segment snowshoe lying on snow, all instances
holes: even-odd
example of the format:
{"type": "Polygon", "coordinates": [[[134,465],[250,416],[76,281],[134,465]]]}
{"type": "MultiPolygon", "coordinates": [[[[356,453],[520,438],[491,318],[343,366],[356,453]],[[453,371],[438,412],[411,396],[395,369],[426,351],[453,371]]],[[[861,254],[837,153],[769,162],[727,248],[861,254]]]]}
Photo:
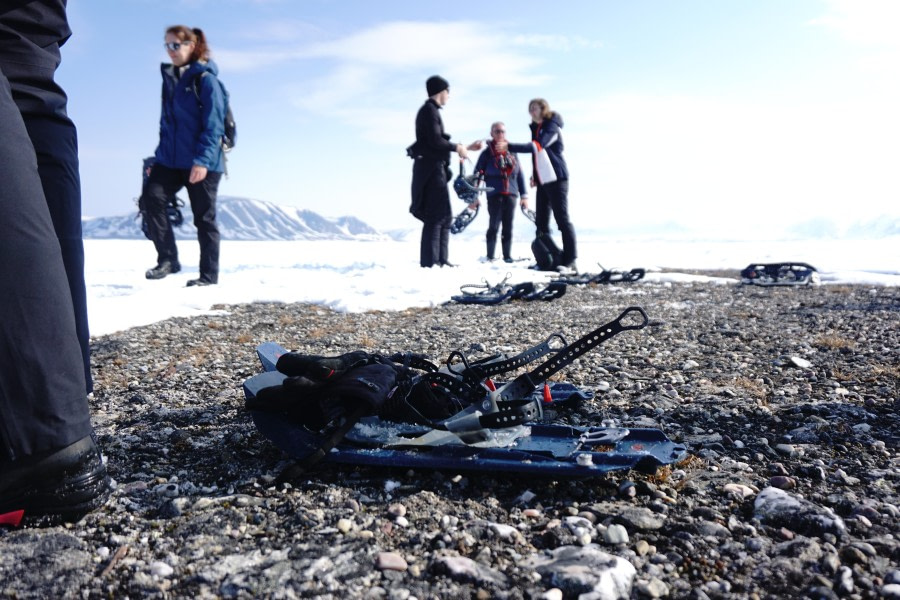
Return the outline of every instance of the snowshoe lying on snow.
{"type": "Polygon", "coordinates": [[[600,265],[602,271],[599,273],[584,273],[573,275],[567,275],[556,278],[555,281],[576,285],[585,284],[628,283],[642,279],[646,272],[644,268],[634,268],[629,271],[607,270],[600,265]]]}
{"type": "MultiPolygon", "coordinates": [[[[247,405],[259,430],[275,444],[302,462],[282,475],[283,480],[295,476],[319,460],[370,465],[464,469],[584,476],[617,469],[640,468],[648,470],[682,459],[685,447],[671,443],[660,431],[613,428],[577,428],[533,424],[542,417],[545,395],[553,396],[553,386],[544,386],[548,378],[599,344],[622,331],[643,329],[649,321],[644,310],[634,307],[569,346],[558,334],[516,356],[498,355],[472,362],[460,352],[452,353],[441,369],[420,355],[405,353],[386,356],[359,351],[331,357],[285,353],[275,360],[276,369],[250,378],[244,384],[247,405]],[[497,387],[491,377],[519,368],[547,354],[552,356],[533,370],[497,387]]],[[[262,344],[258,352],[265,367],[272,365],[272,352],[278,346],[262,344]]]]}
{"type": "Polygon", "coordinates": [[[486,281],[480,284],[467,284],[460,287],[461,294],[452,296],[450,300],[465,304],[484,304],[493,305],[516,299],[527,300],[543,300],[548,301],[563,296],[567,290],[565,282],[557,281],[546,283],[525,282],[517,284],[508,284],[509,275],[499,283],[492,286],[486,281]]]}
{"type": "Polygon", "coordinates": [[[820,280],[818,271],[812,266],[806,263],[798,262],[785,262],[781,263],[753,263],[741,271],[742,283],[763,286],[781,286],[818,284],[820,280]]]}

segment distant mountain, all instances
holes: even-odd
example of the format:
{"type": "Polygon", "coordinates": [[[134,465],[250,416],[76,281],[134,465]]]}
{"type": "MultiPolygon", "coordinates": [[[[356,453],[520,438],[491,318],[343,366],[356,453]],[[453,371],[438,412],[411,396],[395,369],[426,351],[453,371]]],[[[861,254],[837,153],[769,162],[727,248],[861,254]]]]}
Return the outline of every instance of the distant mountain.
{"type": "MultiPolygon", "coordinates": [[[[355,217],[346,216],[335,219],[326,218],[312,211],[294,207],[277,205],[269,202],[236,197],[220,196],[217,201],[217,220],[222,239],[231,240],[384,240],[391,239],[355,217]]],[[[132,214],[107,217],[88,218],[83,220],[84,237],[91,239],[145,239],[141,229],[141,223],[136,211],[132,214]]],[[[185,223],[175,231],[178,237],[189,237],[197,235],[189,203],[185,201],[185,206],[181,208],[185,223]]]]}

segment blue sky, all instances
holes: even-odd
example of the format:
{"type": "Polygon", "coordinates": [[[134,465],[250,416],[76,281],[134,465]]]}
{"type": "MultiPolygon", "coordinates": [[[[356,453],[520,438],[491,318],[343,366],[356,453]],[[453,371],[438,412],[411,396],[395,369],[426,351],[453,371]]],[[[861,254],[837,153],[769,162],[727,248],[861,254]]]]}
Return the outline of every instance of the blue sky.
{"type": "Polygon", "coordinates": [[[322,0],[71,0],[68,9],[74,36],[64,48],[59,79],[70,95],[70,114],[78,126],[85,216],[131,213],[140,190],[140,164],[158,143],[160,63],[167,60],[162,43],[165,27],[176,23],[205,30],[238,121],[239,137],[219,193],[308,208],[327,217],[354,215],[380,229],[413,228],[419,224],[408,213],[411,164],[404,151],[414,138],[414,115],[425,98],[424,79],[438,72],[451,82],[451,97],[443,112],[447,132],[462,143],[487,137],[491,121],[505,121],[511,141],[528,140],[528,99],[544,96],[563,117],[570,179],[570,207],[577,226],[684,226],[721,232],[787,227],[813,218],[835,222],[839,228],[857,220],[898,218],[900,208],[900,2],[891,0],[692,0],[457,2],[322,0]]]}

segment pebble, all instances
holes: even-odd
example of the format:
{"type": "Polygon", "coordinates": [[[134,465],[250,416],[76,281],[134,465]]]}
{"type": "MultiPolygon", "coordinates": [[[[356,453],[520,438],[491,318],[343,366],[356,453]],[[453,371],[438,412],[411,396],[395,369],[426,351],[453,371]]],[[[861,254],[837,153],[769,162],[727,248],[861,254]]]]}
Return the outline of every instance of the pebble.
{"type": "Polygon", "coordinates": [[[753,496],[757,493],[752,488],[744,484],[728,483],[723,486],[722,490],[725,494],[730,495],[742,500],[753,496]]]}
{"type": "Polygon", "coordinates": [[[376,567],[378,570],[405,571],[408,569],[408,563],[402,556],[394,552],[379,552],[376,557],[376,567]]]}
{"type": "Polygon", "coordinates": [[[809,361],[800,357],[792,356],[790,359],[791,364],[798,368],[803,369],[808,369],[812,367],[812,363],[809,361]]]}
{"type": "Polygon", "coordinates": [[[350,519],[342,518],[337,521],[336,526],[337,530],[343,534],[347,533],[353,528],[353,523],[350,519]]]}
{"type": "Polygon", "coordinates": [[[620,544],[627,544],[629,540],[628,532],[624,526],[616,524],[612,524],[603,533],[603,538],[606,543],[615,545],[620,544]]]}
{"type": "Polygon", "coordinates": [[[150,573],[154,576],[161,578],[166,578],[171,577],[174,573],[174,568],[165,562],[160,561],[156,561],[149,564],[150,573]]]}
{"type": "Polygon", "coordinates": [[[783,490],[788,490],[792,489],[796,487],[796,480],[790,477],[781,475],[777,475],[772,477],[768,480],[769,485],[783,490]]]}

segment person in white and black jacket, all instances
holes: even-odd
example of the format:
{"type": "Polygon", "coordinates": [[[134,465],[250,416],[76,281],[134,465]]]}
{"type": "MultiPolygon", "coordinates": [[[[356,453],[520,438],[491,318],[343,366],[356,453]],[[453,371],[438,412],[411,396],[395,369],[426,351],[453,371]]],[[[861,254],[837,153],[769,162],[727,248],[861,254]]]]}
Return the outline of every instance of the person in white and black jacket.
{"type": "Polygon", "coordinates": [[[450,178],[449,164],[451,152],[455,152],[463,159],[467,157],[467,150],[478,150],[483,146],[480,140],[466,146],[450,141],[450,135],[445,133],[439,110],[447,103],[449,96],[449,82],[436,74],[425,81],[428,98],[418,112],[415,120],[416,142],[406,150],[408,155],[414,159],[412,183],[412,202],[409,211],[423,223],[420,251],[420,265],[425,268],[436,266],[453,266],[449,261],[449,240],[452,212],[447,184],[450,178]]]}
{"type": "Polygon", "coordinates": [[[562,254],[558,268],[562,272],[577,272],[576,263],[577,253],[575,231],[568,214],[568,185],[569,175],[563,152],[564,146],[561,134],[563,120],[560,114],[550,110],[549,104],[545,99],[537,98],[529,102],[528,109],[532,119],[530,126],[533,142],[520,144],[508,143],[509,151],[517,153],[531,153],[535,161],[531,185],[537,185],[535,214],[537,233],[549,235],[549,219],[551,209],[561,234],[563,243],[562,254]],[[545,149],[551,165],[553,181],[541,181],[536,160],[539,149],[545,149]]]}

